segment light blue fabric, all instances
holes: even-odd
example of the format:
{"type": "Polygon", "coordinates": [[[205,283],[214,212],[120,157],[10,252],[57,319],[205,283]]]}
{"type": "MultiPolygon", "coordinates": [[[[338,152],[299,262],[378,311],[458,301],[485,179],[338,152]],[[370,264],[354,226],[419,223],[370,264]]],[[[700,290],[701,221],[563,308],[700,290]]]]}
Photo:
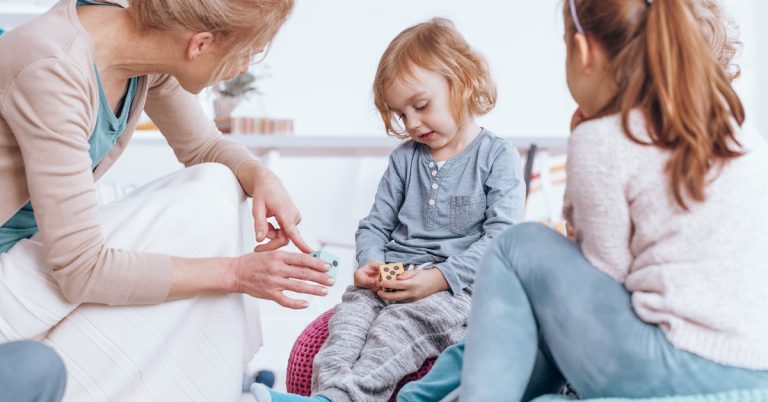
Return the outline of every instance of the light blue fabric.
{"type": "MultiPolygon", "coordinates": [[[[97,121],[93,131],[88,140],[90,146],[89,153],[94,170],[111,149],[124,131],[129,115],[130,109],[138,87],[138,77],[133,77],[129,81],[126,92],[119,106],[118,116],[113,112],[104,93],[102,83],[97,69],[94,64],[97,79],[99,94],[99,104],[97,121]]],[[[6,252],[21,239],[28,238],[34,235],[38,230],[32,205],[29,201],[14,215],[0,227],[0,253],[6,252]]],[[[117,5],[90,0],[78,0],[77,5],[117,5]]]]}
{"type": "Polygon", "coordinates": [[[28,238],[34,235],[38,230],[31,204],[31,202],[27,202],[21,209],[0,227],[0,253],[6,252],[21,239],[28,238]]]}
{"type": "MultiPolygon", "coordinates": [[[[665,397],[641,399],[613,398],[603,398],[589,399],[589,401],[598,402],[763,402],[768,401],[768,389],[762,389],[760,390],[740,390],[711,394],[665,397]]],[[[535,399],[534,402],[564,402],[573,400],[561,395],[547,395],[535,399]]]]}
{"type": "MultiPolygon", "coordinates": [[[[463,341],[446,349],[438,358],[429,372],[422,379],[405,384],[396,397],[398,402],[449,402],[458,400],[465,347],[465,342],[463,341]]],[[[564,381],[561,375],[547,376],[551,372],[544,353],[540,350],[535,367],[537,371],[532,374],[533,378],[542,379],[533,386],[529,387],[527,391],[533,395],[539,395],[557,389],[562,389],[564,381]]],[[[528,396],[525,400],[530,399],[528,396]]]]}
{"type": "Polygon", "coordinates": [[[110,107],[102,86],[98,70],[96,71],[99,93],[99,111],[95,128],[88,141],[90,145],[89,153],[92,161],[92,166],[95,170],[96,167],[110,151],[124,131],[130,114],[130,109],[138,87],[138,77],[134,77],[129,80],[126,92],[118,107],[119,109],[117,117],[110,107]]]}
{"type": "Polygon", "coordinates": [[[444,350],[439,356],[427,374],[419,380],[410,382],[404,385],[397,395],[397,402],[437,402],[446,397],[460,385],[460,375],[464,351],[464,342],[460,342],[444,350]]]}
{"type": "Polygon", "coordinates": [[[658,326],[645,323],[635,315],[629,294],[622,285],[593,267],[583,256],[578,246],[551,229],[539,224],[522,223],[502,234],[489,246],[479,269],[466,343],[461,382],[461,401],[512,401],[527,400],[543,394],[557,392],[566,379],[582,397],[655,398],[672,395],[694,395],[753,389],[768,389],[768,372],[725,366],[673,347],[658,326]]]}
{"type": "Polygon", "coordinates": [[[430,373],[420,380],[405,385],[398,395],[397,402],[453,402],[461,395],[462,401],[510,401],[561,402],[569,399],[557,394],[567,379],[582,395],[601,402],[707,402],[768,401],[768,372],[727,367],[673,347],[658,327],[639,321],[631,308],[629,295],[622,286],[590,265],[575,244],[543,225],[524,223],[505,232],[489,247],[478,274],[467,344],[456,344],[441,354],[430,373]]]}
{"type": "Polygon", "coordinates": [[[356,237],[358,266],[373,260],[385,262],[401,262],[409,264],[435,263],[445,277],[454,296],[471,285],[483,251],[493,237],[523,218],[525,188],[519,154],[512,144],[483,129],[479,136],[465,149],[438,169],[427,145],[407,141],[392,152],[389,159],[389,165],[380,182],[370,214],[360,222],[356,237]]]}
{"type": "Polygon", "coordinates": [[[27,402],[56,402],[62,399],[66,383],[66,370],[62,361],[53,349],[40,343],[31,341],[19,341],[0,344],[0,401],[27,402]]]}

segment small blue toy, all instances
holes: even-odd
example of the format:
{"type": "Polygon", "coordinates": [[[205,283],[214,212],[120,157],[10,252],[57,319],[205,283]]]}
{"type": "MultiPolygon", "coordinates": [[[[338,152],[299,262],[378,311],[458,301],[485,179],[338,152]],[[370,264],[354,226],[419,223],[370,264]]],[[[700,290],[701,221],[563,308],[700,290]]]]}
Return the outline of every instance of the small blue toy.
{"type": "Polygon", "coordinates": [[[340,264],[339,258],[334,255],[323,250],[317,250],[310,253],[311,256],[325,260],[331,267],[331,269],[327,273],[335,279],[338,272],[338,268],[340,264]]]}

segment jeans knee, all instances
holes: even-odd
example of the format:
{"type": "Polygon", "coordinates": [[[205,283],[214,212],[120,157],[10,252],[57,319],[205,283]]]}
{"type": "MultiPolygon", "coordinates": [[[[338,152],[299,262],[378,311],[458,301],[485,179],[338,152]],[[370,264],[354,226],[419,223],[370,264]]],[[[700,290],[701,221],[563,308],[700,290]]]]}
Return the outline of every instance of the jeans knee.
{"type": "Polygon", "coordinates": [[[551,253],[561,242],[565,244],[570,242],[558,232],[548,226],[534,222],[525,222],[516,225],[501,233],[489,247],[486,253],[492,253],[499,259],[506,261],[509,267],[517,272],[519,276],[533,268],[539,269],[541,261],[551,258],[551,253]]]}
{"type": "Polygon", "coordinates": [[[17,385],[39,390],[62,387],[66,380],[66,370],[63,362],[57,353],[50,347],[41,343],[30,341],[20,341],[15,343],[15,351],[16,361],[17,385]]]}
{"type": "Polygon", "coordinates": [[[497,251],[501,251],[505,255],[518,249],[527,250],[532,246],[544,242],[553,235],[560,235],[545,225],[535,222],[523,222],[512,227],[506,230],[496,237],[496,241],[490,246],[497,251]]]}

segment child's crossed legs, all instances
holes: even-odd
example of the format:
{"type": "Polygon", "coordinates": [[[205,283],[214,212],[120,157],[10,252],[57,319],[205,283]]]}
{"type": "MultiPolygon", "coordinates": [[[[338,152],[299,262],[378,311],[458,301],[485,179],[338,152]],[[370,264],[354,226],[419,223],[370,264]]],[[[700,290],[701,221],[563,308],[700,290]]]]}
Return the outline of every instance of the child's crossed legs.
{"type": "Polygon", "coordinates": [[[313,368],[313,393],[324,396],[333,401],[386,401],[402,378],[418,369],[426,359],[439,355],[442,350],[463,338],[470,307],[470,294],[466,291],[456,297],[446,290],[417,301],[406,303],[387,304],[371,291],[350,287],[344,295],[344,302],[337,307],[335,314],[329,325],[329,337],[315,358],[313,368]]]}

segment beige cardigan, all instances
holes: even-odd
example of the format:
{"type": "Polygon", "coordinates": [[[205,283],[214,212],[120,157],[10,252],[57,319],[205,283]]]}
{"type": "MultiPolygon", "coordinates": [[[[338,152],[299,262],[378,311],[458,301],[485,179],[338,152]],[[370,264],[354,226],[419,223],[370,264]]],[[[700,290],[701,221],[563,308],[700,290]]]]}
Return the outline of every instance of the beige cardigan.
{"type": "Polygon", "coordinates": [[[80,23],[75,10],[75,0],[62,0],[44,15],[9,32],[0,39],[0,180],[0,223],[5,222],[31,199],[41,236],[47,250],[46,258],[65,297],[74,302],[91,302],[117,305],[158,303],[165,300],[171,287],[172,276],[170,256],[107,248],[100,226],[94,182],[106,172],[128,145],[142,110],[146,111],[164,135],[181,163],[188,166],[204,162],[220,162],[235,171],[242,162],[256,159],[245,148],[224,139],[213,123],[205,117],[195,96],[182,89],[175,78],[165,75],[152,75],[141,77],[125,132],[95,171],[91,170],[88,139],[95,126],[99,101],[99,95],[94,69],[94,51],[88,35],[80,23]]]}

